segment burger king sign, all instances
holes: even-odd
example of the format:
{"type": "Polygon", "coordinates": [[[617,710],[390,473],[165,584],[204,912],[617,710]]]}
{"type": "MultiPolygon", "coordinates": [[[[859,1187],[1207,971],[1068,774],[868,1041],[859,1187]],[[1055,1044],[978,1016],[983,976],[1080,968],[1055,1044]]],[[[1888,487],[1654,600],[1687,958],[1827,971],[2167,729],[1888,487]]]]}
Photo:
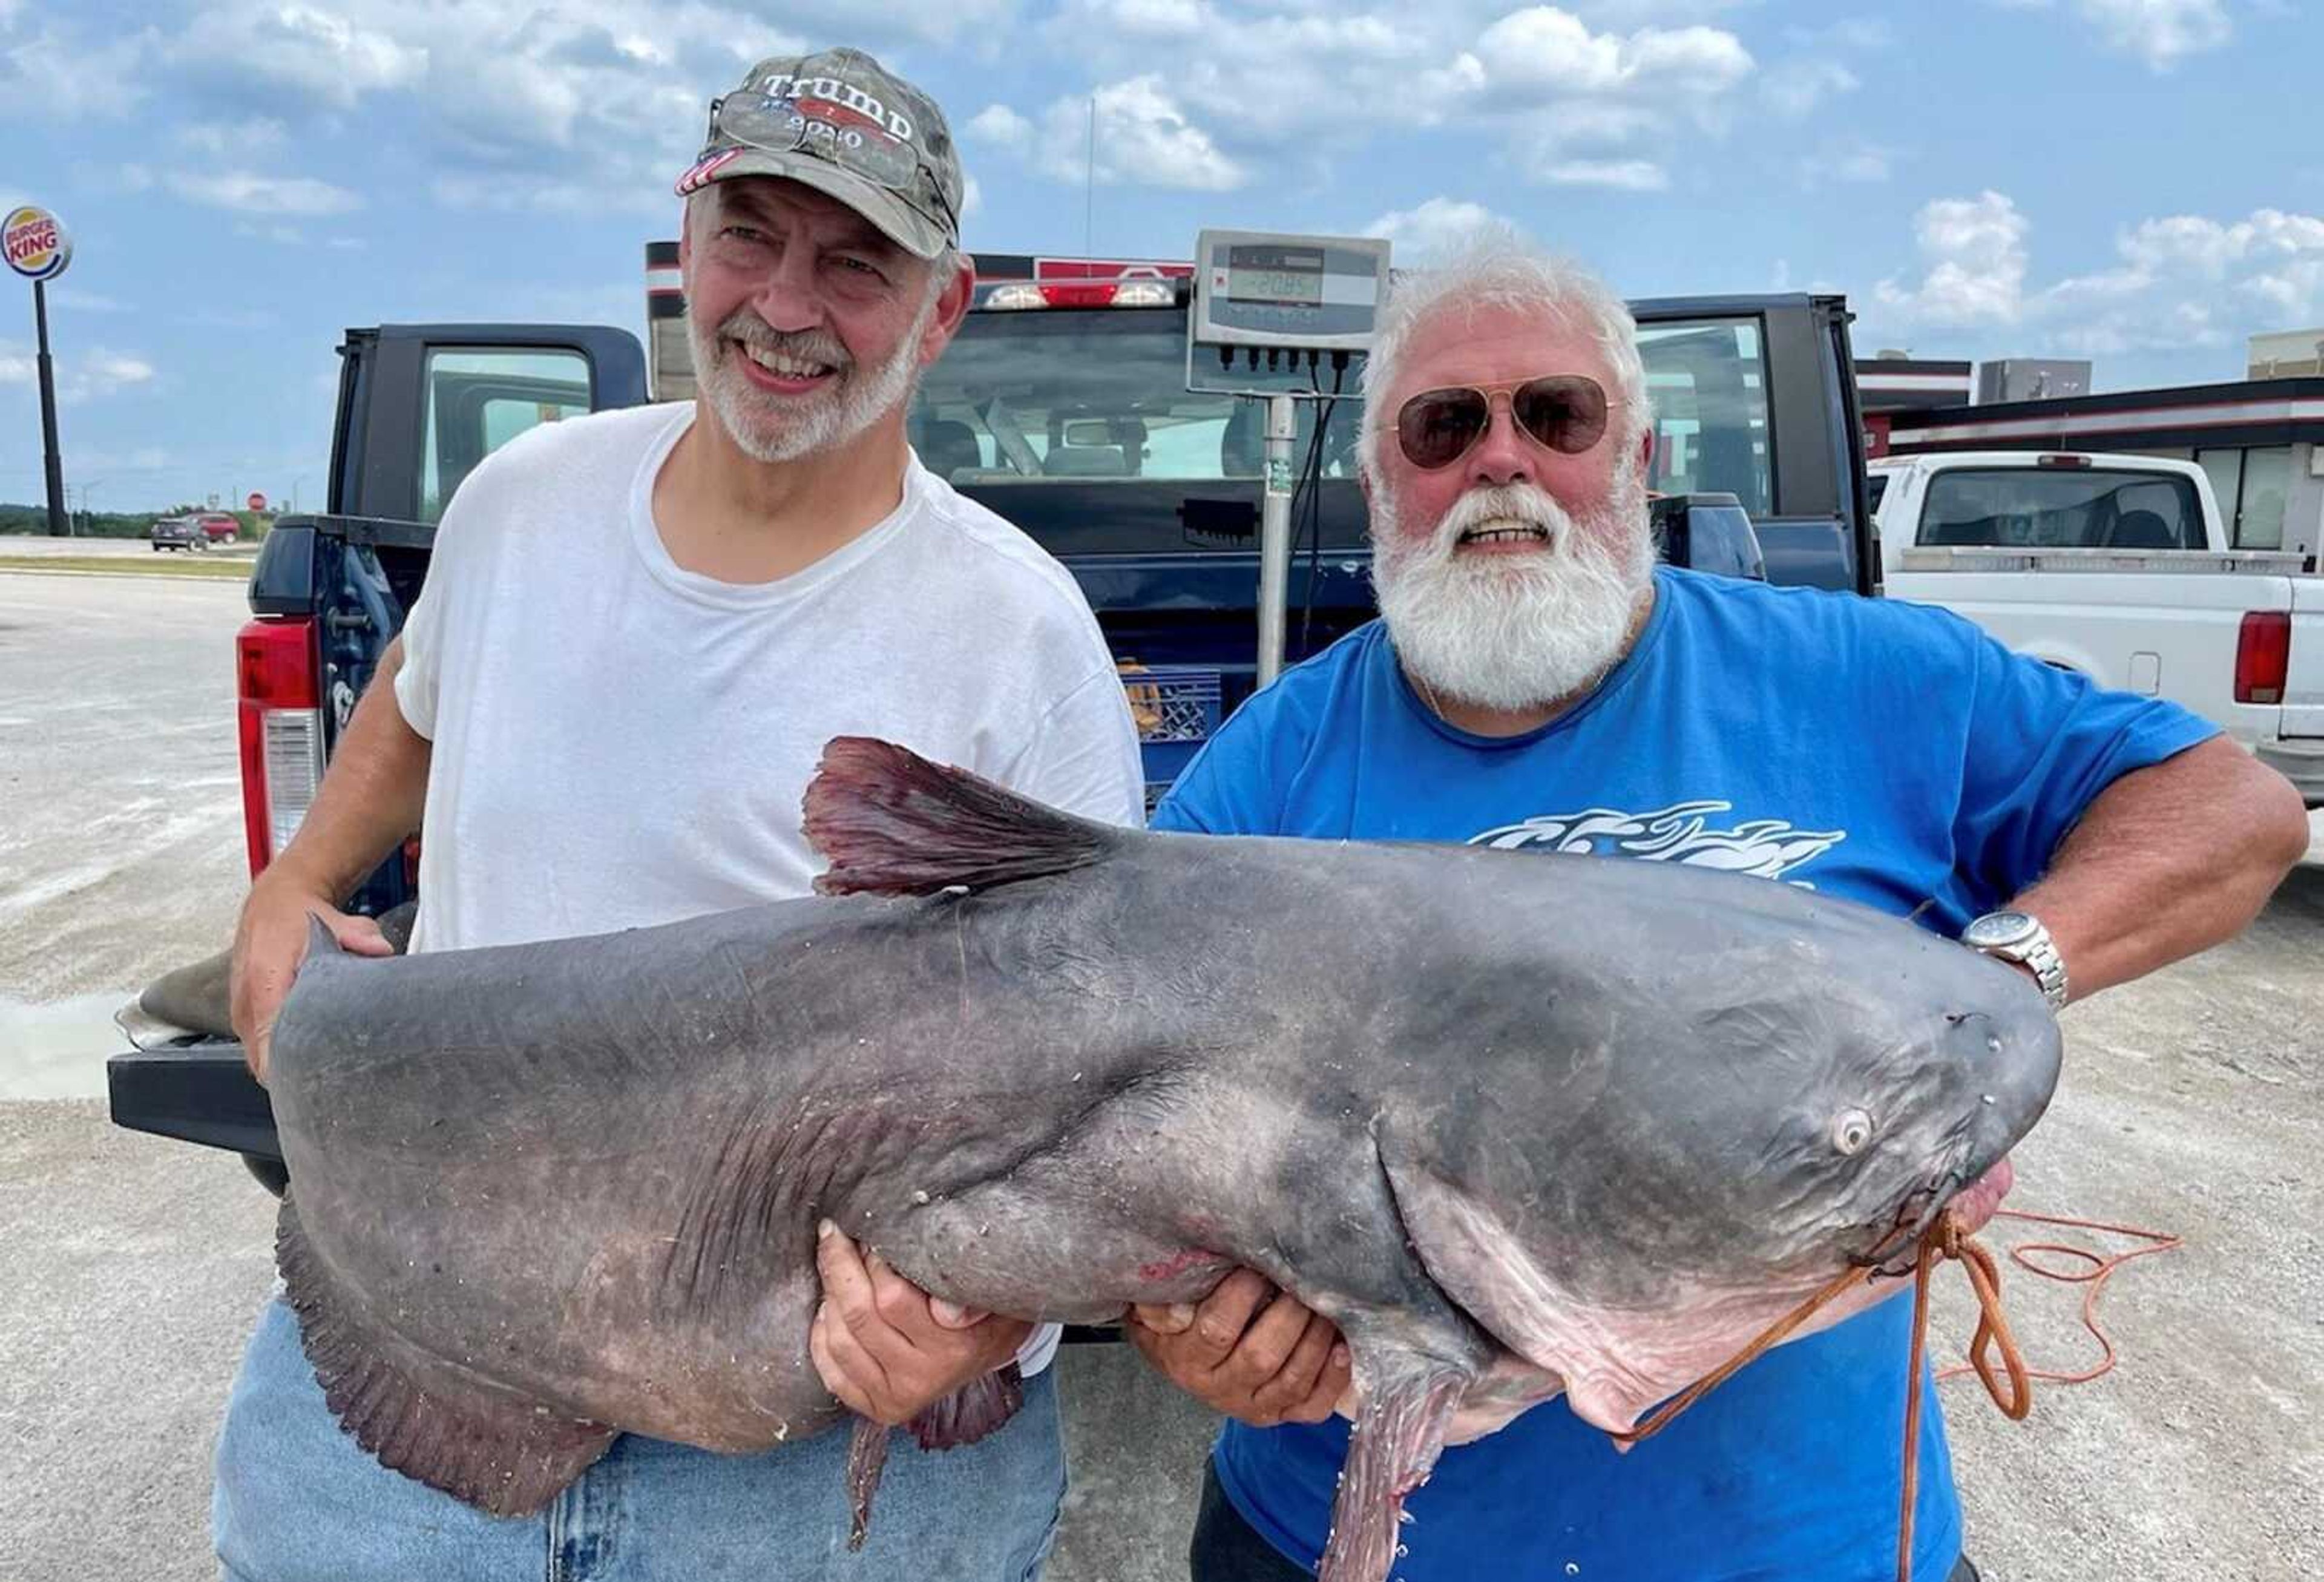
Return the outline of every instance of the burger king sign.
{"type": "Polygon", "coordinates": [[[11,210],[0,223],[0,248],[9,267],[23,277],[37,281],[53,278],[64,271],[71,258],[71,244],[61,224],[51,213],[37,207],[23,206],[11,210]]]}

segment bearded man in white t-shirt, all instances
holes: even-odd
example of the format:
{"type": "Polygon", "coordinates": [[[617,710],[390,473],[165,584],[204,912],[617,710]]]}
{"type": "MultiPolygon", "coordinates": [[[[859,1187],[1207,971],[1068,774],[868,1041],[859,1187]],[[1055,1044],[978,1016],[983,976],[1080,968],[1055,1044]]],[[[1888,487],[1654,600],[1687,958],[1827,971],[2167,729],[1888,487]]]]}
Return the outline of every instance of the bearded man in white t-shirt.
{"type": "MultiPolygon", "coordinates": [[[[765,60],[714,107],[708,145],[678,186],[687,203],[682,252],[698,399],[540,426],[493,455],[463,483],[439,525],[425,591],[352,720],[299,836],[252,887],[233,955],[234,1023],[263,1081],[269,1029],[300,962],[311,912],[352,952],[386,953],[377,924],[337,906],[413,830],[424,831],[413,952],[608,932],[808,893],[821,862],[802,837],[801,798],[825,742],[841,733],[881,736],[1090,817],[1134,824],[1143,814],[1138,742],[1118,674],[1078,585],[1028,538],[923,468],[906,442],[905,412],[917,375],[940,356],[967,311],[974,273],[957,248],[963,172],[938,106],[859,51],[765,60]]],[[[381,1466],[340,1430],[322,1398],[280,1294],[262,1316],[234,1389],[218,1451],[212,1520],[225,1577],[242,1582],[547,1577],[643,1582],[705,1577],[1030,1578],[1050,1548],[1065,1482],[1052,1369],[1056,1331],[936,1303],[840,1236],[825,1237],[811,1353],[828,1388],[855,1412],[892,1425],[1015,1358],[1025,1375],[1023,1409],[976,1445],[926,1454],[898,1436],[864,1550],[849,1554],[844,1433],[740,1458],[627,1435],[539,1517],[497,1520],[381,1466]]]]}

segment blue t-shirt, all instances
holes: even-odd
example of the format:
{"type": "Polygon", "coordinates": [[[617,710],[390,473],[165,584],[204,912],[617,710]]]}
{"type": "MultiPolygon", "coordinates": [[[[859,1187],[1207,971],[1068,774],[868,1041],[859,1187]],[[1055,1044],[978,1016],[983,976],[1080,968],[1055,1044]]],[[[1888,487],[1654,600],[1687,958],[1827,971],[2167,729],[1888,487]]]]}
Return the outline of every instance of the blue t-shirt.
{"type": "MultiPolygon", "coordinates": [[[[2087,805],[2113,779],[2216,734],[2209,723],[2169,704],[2099,690],[2082,678],[2012,653],[1964,620],[1929,607],[1664,569],[1653,612],[1635,648],[1588,699],[1539,731],[1514,739],[1480,738],[1450,727],[1420,704],[1377,621],[1296,667],[1240,708],[1181,776],[1151,820],[1156,829],[1343,839],[1437,841],[1715,865],[1865,901],[1948,934],[2033,884],[2087,805]]],[[[1556,1397],[1487,1439],[1448,1449],[1409,1503],[1401,1582],[1493,1577],[1673,1582],[1893,1577],[1911,1302],[1895,1299],[1822,1333],[1772,1349],[1625,1456],[1556,1397]]],[[[1325,1540],[1349,1424],[1339,1419],[1259,1430],[1230,1421],[1214,1451],[1222,1488],[1240,1513],[1284,1555],[1312,1568],[1325,1540]]],[[[1941,1412],[1933,1389],[1923,1397],[1914,1575],[1941,1578],[1959,1557],[1962,1535],[1941,1412]]]]}

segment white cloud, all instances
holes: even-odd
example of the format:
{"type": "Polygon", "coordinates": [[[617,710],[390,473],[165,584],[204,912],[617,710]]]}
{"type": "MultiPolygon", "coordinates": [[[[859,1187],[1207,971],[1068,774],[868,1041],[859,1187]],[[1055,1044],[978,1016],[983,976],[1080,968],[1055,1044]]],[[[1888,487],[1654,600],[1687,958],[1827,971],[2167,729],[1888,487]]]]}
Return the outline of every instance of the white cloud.
{"type": "Polygon", "coordinates": [[[161,35],[150,26],[130,33],[113,29],[85,34],[71,34],[51,24],[17,42],[0,48],[0,97],[17,105],[37,106],[42,115],[63,122],[118,116],[143,100],[147,60],[159,44],[161,35]]]}
{"type": "Polygon", "coordinates": [[[2015,323],[2023,312],[2023,288],[2028,262],[2024,243],[2029,225],[2009,198],[1989,189],[1972,199],[1938,199],[1923,206],[1915,219],[1915,239],[1930,267],[1918,287],[1899,287],[1892,278],[1881,281],[1874,289],[1877,300],[1907,319],[1939,326],[2015,323]]]}
{"type": "Polygon", "coordinates": [[[1788,41],[1805,49],[1838,48],[1866,53],[1888,49],[1896,42],[1895,30],[1890,19],[1877,14],[1841,19],[1817,28],[1793,26],[1784,31],[1788,41]]]}
{"type": "Polygon", "coordinates": [[[156,369],[141,355],[95,348],[78,358],[59,357],[60,400],[72,402],[115,394],[125,390],[151,383],[155,379],[156,369]]]}
{"type": "Polygon", "coordinates": [[[265,241],[281,245],[304,246],[307,241],[304,232],[294,226],[279,224],[263,225],[247,222],[238,222],[234,228],[234,235],[242,238],[265,241]]]}
{"type": "Polygon", "coordinates": [[[1479,228],[1509,223],[1500,216],[1475,202],[1433,196],[1412,209],[1384,212],[1363,228],[1362,235],[1388,239],[1398,268],[1438,255],[1479,228]]]}
{"type": "Polygon", "coordinates": [[[345,14],[300,4],[244,0],[240,3],[204,7],[172,51],[183,59],[224,69],[235,75],[302,92],[337,108],[353,108],[367,93],[415,86],[427,75],[430,56],[425,42],[403,42],[392,31],[345,14]]]}
{"type": "Polygon", "coordinates": [[[2192,214],[2153,217],[2127,226],[2116,236],[2116,264],[2028,289],[2027,222],[2006,197],[1988,190],[1975,199],[1943,199],[1923,207],[1917,231],[1931,266],[1920,285],[1909,289],[1884,280],[1874,290],[1876,331],[1894,324],[1941,327],[2001,327],[2056,352],[2093,356],[2227,345],[2247,335],[2324,319],[2324,217],[2265,208],[2232,222],[2192,214]]]}
{"type": "Polygon", "coordinates": [[[964,221],[979,215],[983,207],[982,189],[979,179],[973,176],[967,176],[964,179],[960,217],[964,221]]]}
{"type": "Polygon", "coordinates": [[[1839,62],[1825,57],[1803,57],[1775,64],[1759,80],[1761,97],[1776,114],[1793,119],[1804,118],[1829,97],[1855,91],[1861,84],[1857,76],[1839,62]]]}
{"type": "Polygon", "coordinates": [[[315,216],[346,213],[363,206],[357,194],[312,178],[267,176],[247,171],[235,170],[214,174],[180,173],[169,178],[166,184],[178,194],[200,204],[248,214],[315,216]]]}
{"type": "Polygon", "coordinates": [[[1565,160],[1548,162],[1536,170],[1536,179],[1553,185],[1590,186],[1632,191],[1659,191],[1668,188],[1668,175],[1662,166],[1648,160],[1565,160]]]}
{"type": "Polygon", "coordinates": [[[0,0],[0,30],[11,30],[23,11],[23,0],[0,0]]]}
{"type": "MultiPolygon", "coordinates": [[[[213,0],[161,26],[123,39],[92,23],[51,29],[27,45],[0,42],[0,90],[37,87],[37,98],[70,115],[120,109],[159,83],[191,87],[213,106],[226,95],[266,108],[245,123],[203,118],[180,140],[183,150],[231,170],[256,170],[313,127],[338,133],[389,106],[416,131],[414,155],[434,173],[479,183],[495,179],[521,203],[558,206],[611,164],[618,180],[648,170],[667,204],[669,184],[700,145],[708,97],[734,85],[752,62],[804,42],[739,0],[213,0]]],[[[1010,15],[1018,0],[964,0],[943,7],[862,0],[850,20],[878,33],[942,40],[964,32],[980,36],[1010,15]]]]}
{"type": "MultiPolygon", "coordinates": [[[[83,353],[58,352],[52,361],[60,402],[74,404],[152,383],[157,375],[153,365],[142,355],[93,346],[83,353]]],[[[34,347],[0,340],[0,385],[37,384],[37,353],[34,347]]]]}
{"type": "MultiPolygon", "coordinates": [[[[1125,37],[1151,39],[1193,39],[1200,36],[1213,14],[1198,0],[1120,0],[1103,8],[1111,27],[1125,37]]],[[[1063,23],[1063,26],[1073,27],[1076,23],[1063,23]]]]}
{"type": "MultiPolygon", "coordinates": [[[[114,314],[131,311],[130,305],[100,294],[82,290],[71,286],[60,286],[48,293],[51,305],[60,309],[88,313],[114,314]]],[[[5,212],[6,205],[0,205],[0,212],[5,212]]]]}
{"type": "MultiPolygon", "coordinates": [[[[667,225],[677,225],[668,173],[632,158],[606,167],[597,173],[574,177],[537,175],[530,172],[483,174],[463,173],[440,176],[430,184],[431,196],[445,207],[470,211],[524,210],[551,215],[585,216],[614,211],[661,216],[667,225]]],[[[329,244],[359,247],[362,242],[342,237],[329,244]]]]}
{"type": "Polygon", "coordinates": [[[1029,121],[1009,106],[996,103],[989,106],[966,123],[964,131],[967,136],[1010,152],[1022,152],[1029,149],[1035,138],[1035,129],[1029,121]]]}
{"type": "Polygon", "coordinates": [[[1891,177],[1895,151],[1869,143],[1840,141],[1818,152],[1803,157],[1798,165],[1802,184],[1812,189],[1829,182],[1868,183],[1885,181],[1891,177]]]}
{"type": "Polygon", "coordinates": [[[1607,96],[1683,84],[1693,92],[1715,95],[1735,85],[1753,70],[1754,60],[1733,33],[1700,26],[1672,30],[1647,28],[1628,35],[1593,32],[1577,17],[1554,6],[1533,6],[1507,14],[1489,26],[1455,65],[1464,75],[1471,64],[1487,89],[1505,96],[1607,96]]]}
{"type": "MultiPolygon", "coordinates": [[[[2114,49],[2140,57],[2157,73],[2168,71],[2183,57],[2219,48],[2228,41],[2233,31],[2223,0],[2071,0],[2072,9],[2114,49]]],[[[2018,9],[2046,9],[2052,0],[1998,0],[1999,5],[2018,9]]]]}
{"type": "MultiPolygon", "coordinates": [[[[100,475],[90,479],[92,486],[115,474],[161,471],[177,464],[171,453],[160,446],[140,446],[126,451],[76,444],[68,460],[74,474],[81,476],[100,475]]],[[[96,509],[101,511],[107,508],[101,500],[96,509]]]]}
{"type": "Polygon", "coordinates": [[[241,122],[194,122],[176,129],[176,142],[190,151],[221,159],[243,159],[280,150],[288,142],[288,129],[281,120],[262,116],[241,122]]]}
{"type": "MultiPolygon", "coordinates": [[[[1757,66],[1736,34],[1712,26],[1660,24],[1708,14],[1704,0],[1640,5],[1477,4],[1414,10],[1373,0],[1277,0],[1263,12],[1227,0],[1135,0],[1127,14],[1111,0],[1065,0],[1045,33],[1087,78],[1111,85],[1150,78],[1189,124],[1200,128],[1220,157],[1245,171],[1295,161],[1321,169],[1393,140],[1449,138],[1531,175],[1570,165],[1574,175],[1641,185],[1648,165],[1675,170],[1686,134],[1722,135],[1738,89],[1757,66]]],[[[971,133],[990,148],[1040,142],[1048,166],[1079,165],[1086,135],[1085,99],[1081,122],[1045,113],[1036,129],[1004,106],[979,114],[971,133]]]]}
{"type": "Polygon", "coordinates": [[[1600,25],[1633,27],[1671,22],[1695,23],[1720,13],[1756,7],[1761,0],[1575,0],[1575,10],[1600,25]]]}
{"type": "Polygon", "coordinates": [[[2157,71],[2167,69],[2181,57],[2218,48],[2227,43],[2232,30],[2221,0],[2078,0],[2077,9],[2115,46],[2143,57],[2157,71]]]}
{"type": "Polygon", "coordinates": [[[1204,190],[1229,190],[1245,184],[1250,174],[1242,164],[1222,152],[1209,133],[1191,121],[1167,90],[1159,74],[1148,74],[1095,90],[1093,146],[1088,100],[1061,97],[1047,110],[1034,159],[1043,171],[1057,179],[1079,182],[1087,172],[1098,182],[1204,190]]]}
{"type": "Polygon", "coordinates": [[[2210,279],[2220,279],[2236,263],[2324,253],[2324,218],[2264,207],[2242,221],[2227,224],[2195,216],[2175,216],[2144,221],[2118,240],[2118,250],[2134,267],[2152,272],[2176,268],[2192,269],[2210,279]]]}

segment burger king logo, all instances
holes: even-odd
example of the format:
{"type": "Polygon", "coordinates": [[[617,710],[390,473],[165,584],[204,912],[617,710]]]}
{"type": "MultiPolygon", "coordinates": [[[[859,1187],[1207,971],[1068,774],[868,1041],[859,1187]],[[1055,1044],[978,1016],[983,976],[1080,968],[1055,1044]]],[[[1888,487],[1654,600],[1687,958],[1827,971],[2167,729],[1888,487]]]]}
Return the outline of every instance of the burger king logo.
{"type": "Polygon", "coordinates": [[[60,222],[50,211],[26,205],[10,211],[0,224],[0,251],[11,269],[23,277],[37,281],[60,275],[71,258],[70,242],[60,222]]]}

